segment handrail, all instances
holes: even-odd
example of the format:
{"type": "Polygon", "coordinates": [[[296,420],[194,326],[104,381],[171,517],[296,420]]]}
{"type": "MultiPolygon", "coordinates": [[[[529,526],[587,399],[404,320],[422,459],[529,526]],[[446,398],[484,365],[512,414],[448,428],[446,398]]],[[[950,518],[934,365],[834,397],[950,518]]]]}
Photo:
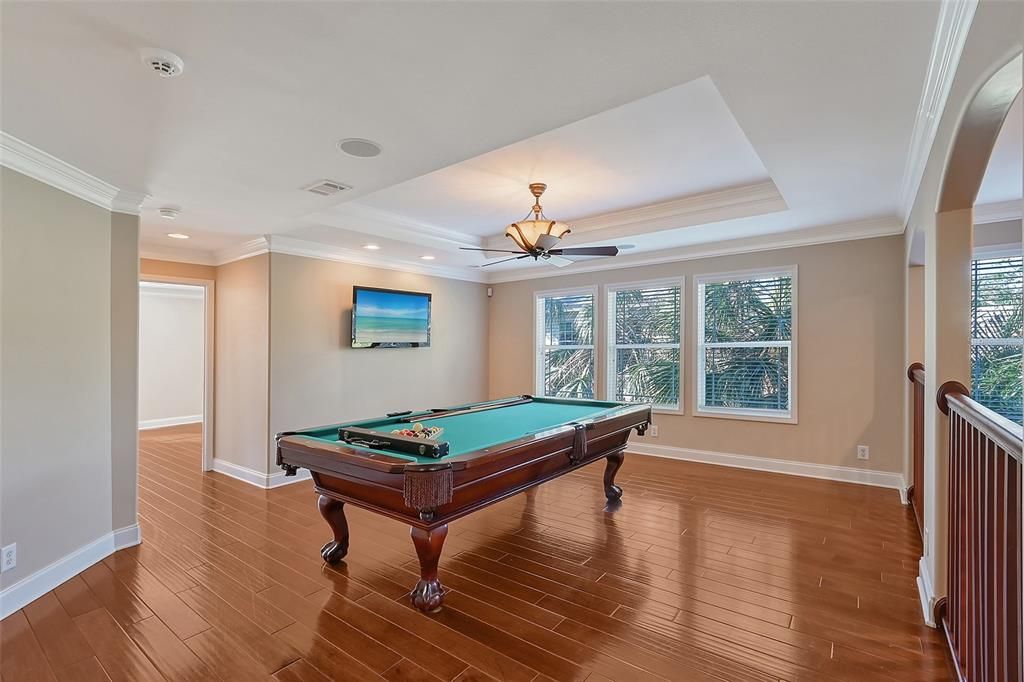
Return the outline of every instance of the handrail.
{"type": "Polygon", "coordinates": [[[911,382],[923,385],[925,384],[925,369],[923,364],[919,362],[914,362],[907,368],[907,377],[911,382]]]}
{"type": "Polygon", "coordinates": [[[938,389],[936,399],[940,410],[947,415],[953,410],[960,415],[1010,456],[1020,462],[1024,461],[1024,427],[999,414],[971,398],[968,389],[960,382],[952,380],[944,383],[938,389]]]}
{"type": "Polygon", "coordinates": [[[924,365],[918,361],[908,367],[907,376],[911,383],[911,421],[912,481],[907,491],[907,498],[912,506],[922,540],[922,552],[924,539],[924,518],[925,496],[924,471],[924,430],[926,401],[925,396],[925,376],[924,365]]]}

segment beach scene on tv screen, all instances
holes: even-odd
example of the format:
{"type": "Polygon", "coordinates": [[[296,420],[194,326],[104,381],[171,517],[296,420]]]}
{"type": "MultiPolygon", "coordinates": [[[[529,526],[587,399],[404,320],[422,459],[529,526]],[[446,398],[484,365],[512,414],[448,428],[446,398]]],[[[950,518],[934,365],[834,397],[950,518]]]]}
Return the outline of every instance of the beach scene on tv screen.
{"type": "Polygon", "coordinates": [[[359,290],[356,295],[354,323],[354,341],[360,344],[383,343],[427,343],[429,339],[429,298],[420,295],[381,291],[359,290]]]}

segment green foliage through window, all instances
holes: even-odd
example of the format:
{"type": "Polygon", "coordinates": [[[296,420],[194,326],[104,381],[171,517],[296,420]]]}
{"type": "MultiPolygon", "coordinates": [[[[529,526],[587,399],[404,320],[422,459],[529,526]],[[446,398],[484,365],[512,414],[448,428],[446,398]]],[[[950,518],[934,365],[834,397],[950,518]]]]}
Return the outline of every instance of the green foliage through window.
{"type": "Polygon", "coordinates": [[[971,318],[972,349],[972,398],[1017,423],[1022,423],[1022,353],[1024,346],[1022,335],[1022,287],[1024,283],[1024,261],[1020,256],[980,259],[972,261],[972,295],[971,318]]]}
{"type": "Polygon", "coordinates": [[[681,286],[651,286],[611,291],[609,298],[609,327],[614,330],[609,354],[611,391],[616,401],[648,403],[661,407],[676,408],[680,405],[680,320],[681,286]]]}
{"type": "Polygon", "coordinates": [[[787,417],[790,411],[793,322],[793,277],[787,273],[773,273],[744,279],[699,282],[700,304],[698,338],[698,380],[701,391],[699,408],[764,412],[787,417]]]}
{"type": "Polygon", "coordinates": [[[589,293],[546,297],[539,299],[539,322],[543,325],[541,329],[541,371],[543,395],[551,397],[582,398],[594,399],[594,296],[589,293]]]}

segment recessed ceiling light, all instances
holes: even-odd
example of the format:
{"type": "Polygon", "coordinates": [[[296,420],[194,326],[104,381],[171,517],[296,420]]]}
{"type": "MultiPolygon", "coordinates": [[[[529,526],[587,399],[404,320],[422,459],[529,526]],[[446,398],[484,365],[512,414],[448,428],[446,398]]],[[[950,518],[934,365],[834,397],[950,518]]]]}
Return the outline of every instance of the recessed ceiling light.
{"type": "Polygon", "coordinates": [[[372,244],[367,244],[363,245],[363,248],[369,250],[378,250],[381,248],[379,245],[370,243],[372,244]]]}
{"type": "Polygon", "coordinates": [[[168,233],[166,236],[173,239],[189,239],[190,237],[189,235],[181,233],[168,233]]]}
{"type": "Polygon", "coordinates": [[[339,141],[338,145],[341,151],[351,156],[361,158],[369,158],[379,156],[382,150],[381,145],[371,140],[359,138],[347,138],[339,141]]]}
{"type": "Polygon", "coordinates": [[[430,255],[423,255],[419,257],[421,258],[419,259],[426,260],[434,260],[436,256],[430,255]]]}
{"type": "Polygon", "coordinates": [[[163,207],[158,210],[159,215],[163,218],[167,220],[175,220],[180,214],[180,209],[175,208],[171,207],[163,207]]]}

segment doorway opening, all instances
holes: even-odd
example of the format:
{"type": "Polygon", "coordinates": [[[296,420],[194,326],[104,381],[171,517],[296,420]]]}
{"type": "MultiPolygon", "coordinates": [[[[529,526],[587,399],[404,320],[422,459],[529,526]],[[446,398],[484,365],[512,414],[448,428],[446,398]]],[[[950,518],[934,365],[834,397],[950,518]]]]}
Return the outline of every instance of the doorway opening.
{"type": "Polygon", "coordinates": [[[213,282],[209,280],[144,276],[139,285],[139,421],[140,437],[150,443],[157,442],[169,464],[189,467],[197,466],[204,472],[212,469],[213,351],[213,282]]]}

